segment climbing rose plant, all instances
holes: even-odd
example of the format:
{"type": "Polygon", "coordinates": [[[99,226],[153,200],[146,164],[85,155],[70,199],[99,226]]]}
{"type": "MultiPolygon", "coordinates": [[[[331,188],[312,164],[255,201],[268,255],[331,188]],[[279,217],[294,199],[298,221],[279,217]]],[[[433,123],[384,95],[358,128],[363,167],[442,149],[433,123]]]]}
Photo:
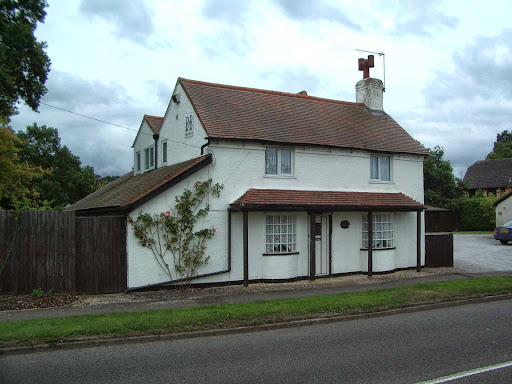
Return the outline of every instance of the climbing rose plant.
{"type": "Polygon", "coordinates": [[[207,216],[211,206],[205,200],[208,196],[219,197],[222,185],[213,183],[212,179],[203,182],[199,181],[193,185],[193,190],[186,189],[181,196],[175,197],[176,205],[169,210],[156,214],[152,214],[140,212],[136,220],[129,217],[128,220],[134,229],[134,233],[143,247],[149,248],[161,268],[172,280],[183,285],[188,285],[200,266],[208,263],[210,256],[205,257],[206,241],[212,238],[217,230],[216,226],[198,230],[194,229],[197,221],[207,216]]]}

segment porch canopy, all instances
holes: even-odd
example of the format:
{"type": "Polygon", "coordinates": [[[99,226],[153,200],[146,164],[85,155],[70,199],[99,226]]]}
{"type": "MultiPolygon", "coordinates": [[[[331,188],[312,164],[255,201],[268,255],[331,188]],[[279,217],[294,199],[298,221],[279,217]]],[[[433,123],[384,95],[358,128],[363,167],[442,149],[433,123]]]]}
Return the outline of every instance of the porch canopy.
{"type": "Polygon", "coordinates": [[[372,276],[372,247],[373,241],[372,216],[374,211],[406,211],[417,212],[417,272],[421,270],[421,213],[425,208],[423,204],[401,193],[329,191],[260,189],[249,189],[247,192],[230,205],[230,211],[243,211],[244,274],[244,285],[248,286],[248,211],[306,211],[310,213],[310,279],[314,279],[315,273],[315,256],[314,229],[316,220],[315,213],[319,212],[340,211],[363,211],[368,213],[368,275],[372,276]]]}
{"type": "Polygon", "coordinates": [[[246,193],[230,205],[232,211],[260,211],[264,210],[268,211],[273,210],[321,212],[327,211],[421,211],[425,208],[423,204],[401,193],[359,192],[321,191],[293,190],[258,189],[249,189],[246,193]]]}

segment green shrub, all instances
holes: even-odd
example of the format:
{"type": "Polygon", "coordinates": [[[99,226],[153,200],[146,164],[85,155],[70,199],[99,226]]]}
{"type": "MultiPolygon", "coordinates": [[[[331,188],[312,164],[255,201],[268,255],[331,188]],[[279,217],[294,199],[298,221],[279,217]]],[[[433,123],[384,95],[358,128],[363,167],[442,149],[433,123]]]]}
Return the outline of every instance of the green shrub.
{"type": "Polygon", "coordinates": [[[468,231],[492,231],[495,226],[495,208],[493,204],[496,198],[491,195],[485,198],[481,193],[471,197],[465,197],[453,201],[453,206],[459,214],[460,220],[459,230],[468,231]]]}

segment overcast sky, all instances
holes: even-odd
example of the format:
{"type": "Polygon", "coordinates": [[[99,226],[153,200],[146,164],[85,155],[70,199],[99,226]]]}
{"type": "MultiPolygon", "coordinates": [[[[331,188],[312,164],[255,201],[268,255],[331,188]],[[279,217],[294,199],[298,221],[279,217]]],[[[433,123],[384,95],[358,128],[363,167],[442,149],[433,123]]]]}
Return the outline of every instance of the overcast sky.
{"type": "MultiPolygon", "coordinates": [[[[484,158],[491,150],[497,134],[512,127],[512,30],[508,28],[512,11],[512,3],[505,1],[404,1],[224,0],[50,0],[46,20],[36,31],[37,38],[47,42],[52,65],[43,102],[54,106],[130,128],[136,131],[119,128],[42,105],[38,114],[21,104],[20,114],[12,118],[13,129],[20,130],[34,122],[57,128],[64,144],[87,165],[93,165],[97,174],[118,175],[128,172],[133,166],[131,146],[144,114],[163,116],[178,77],[219,83],[289,92],[307,91],[309,95],[355,102],[355,84],[363,75],[357,69],[357,58],[368,55],[355,49],[385,53],[385,80],[384,109],[416,139],[429,148],[440,145],[460,178],[469,165],[484,158]]],[[[371,76],[383,79],[384,71],[382,57],[376,55],[371,76]]]]}

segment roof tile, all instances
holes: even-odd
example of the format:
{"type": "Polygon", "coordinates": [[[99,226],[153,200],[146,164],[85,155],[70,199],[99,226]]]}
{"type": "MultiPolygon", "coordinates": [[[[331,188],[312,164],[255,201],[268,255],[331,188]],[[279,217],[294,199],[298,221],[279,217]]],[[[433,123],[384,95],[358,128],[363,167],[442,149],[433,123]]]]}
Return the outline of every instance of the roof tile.
{"type": "Polygon", "coordinates": [[[386,113],[374,113],[363,104],[333,100],[306,95],[271,91],[209,83],[179,78],[181,85],[192,102],[200,120],[210,138],[249,140],[295,144],[315,145],[399,153],[427,155],[429,153],[386,113]]]}

